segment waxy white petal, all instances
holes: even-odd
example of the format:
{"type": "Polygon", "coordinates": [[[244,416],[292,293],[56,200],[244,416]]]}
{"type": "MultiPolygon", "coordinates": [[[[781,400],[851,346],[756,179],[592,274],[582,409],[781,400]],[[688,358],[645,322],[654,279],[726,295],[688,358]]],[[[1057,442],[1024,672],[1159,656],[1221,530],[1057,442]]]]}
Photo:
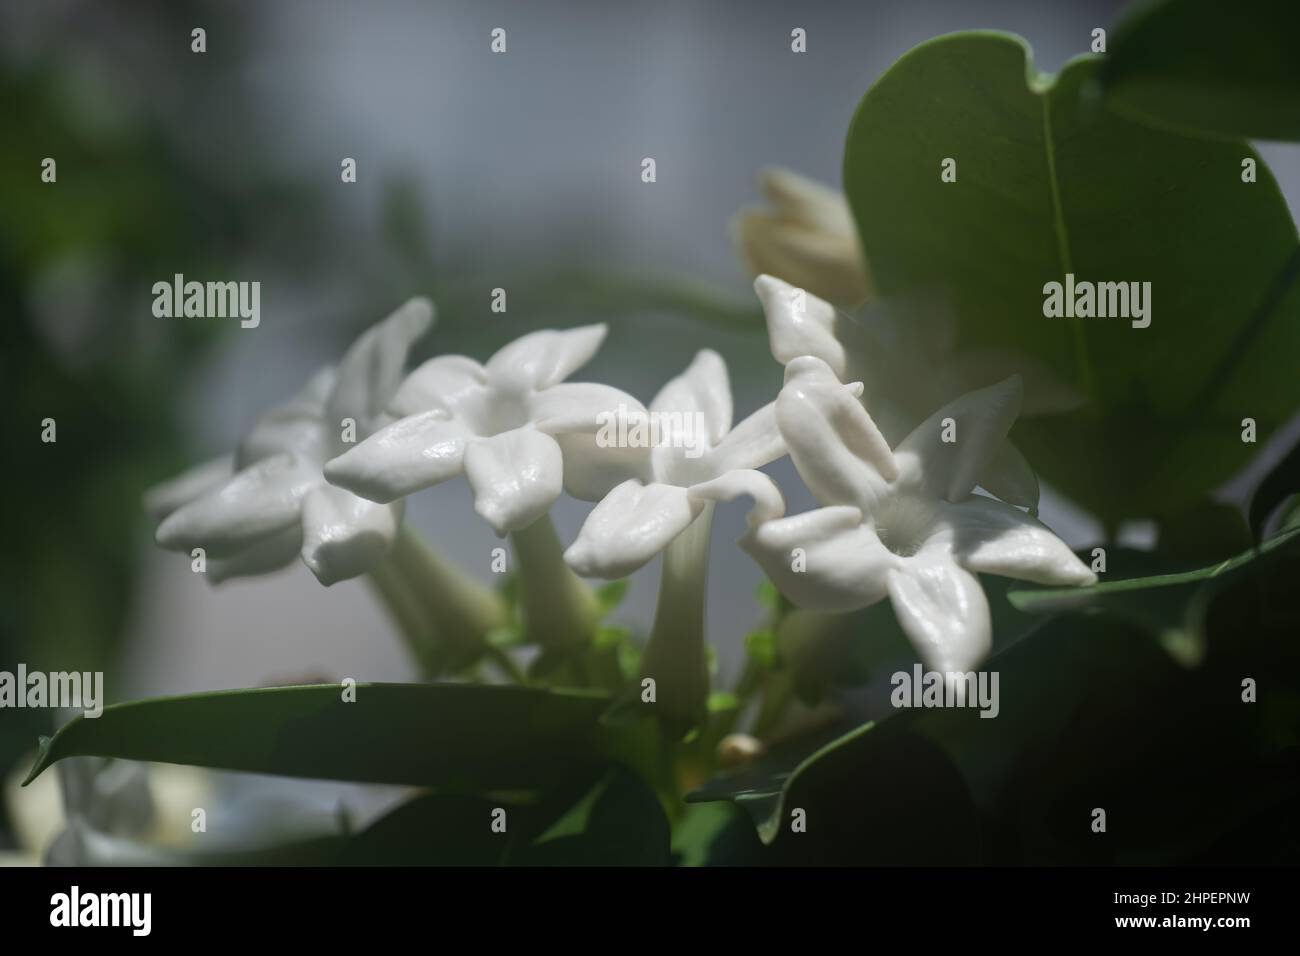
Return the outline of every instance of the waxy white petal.
{"type": "Polygon", "coordinates": [[[754,282],[754,287],[764,309],[771,351],[776,361],[786,364],[801,356],[810,355],[826,362],[840,380],[847,378],[855,356],[863,357],[872,346],[863,329],[851,319],[838,313],[831,304],[803,289],[770,275],[760,275],[754,282]]]}
{"type": "Polygon", "coordinates": [[[904,561],[902,568],[891,569],[887,575],[890,598],[900,625],[928,668],[942,672],[971,670],[987,656],[991,646],[991,620],[987,600],[977,578],[946,557],[921,554],[904,561]]]}
{"type": "Polygon", "coordinates": [[[207,561],[206,576],[210,583],[217,584],[235,578],[262,575],[277,571],[294,563],[300,556],[303,538],[302,524],[297,522],[260,538],[244,548],[225,557],[211,558],[207,561]]]}
{"type": "Polygon", "coordinates": [[[886,573],[899,562],[899,558],[885,548],[870,527],[862,523],[862,513],[852,506],[833,506],[758,524],[740,539],[741,547],[754,558],[782,593],[800,607],[829,611],[847,611],[869,606],[886,596],[886,573]]]}
{"type": "Polygon", "coordinates": [[[652,481],[651,448],[647,446],[600,445],[599,435],[574,432],[553,436],[562,450],[564,490],[573,497],[585,501],[599,501],[618,485],[630,479],[646,482],[652,481]]]}
{"type": "Polygon", "coordinates": [[[731,470],[716,478],[690,486],[687,490],[691,500],[718,501],[731,501],[744,495],[753,499],[754,505],[747,518],[751,527],[755,525],[782,517],[785,512],[785,499],[776,483],[768,476],[756,470],[731,470]]]}
{"type": "Polygon", "coordinates": [[[776,421],[799,473],[820,502],[830,505],[853,505],[867,512],[886,491],[885,484],[898,476],[898,467],[887,443],[863,407],[822,360],[808,355],[793,360],[786,366],[786,383],[776,401],[776,421]]]}
{"type": "Polygon", "coordinates": [[[975,347],[956,352],[946,361],[945,379],[950,383],[954,393],[964,393],[1002,381],[1014,374],[1022,376],[1024,391],[1021,412],[1022,417],[1061,414],[1081,408],[1087,401],[1086,394],[1059,376],[1043,362],[1017,350],[988,347],[975,347]]]}
{"type": "Polygon", "coordinates": [[[717,475],[736,469],[753,469],[771,463],[787,453],[786,444],[777,426],[776,407],[775,402],[770,402],[737,424],[705,457],[708,470],[717,475]]]}
{"type": "Polygon", "coordinates": [[[238,446],[235,458],[236,467],[242,469],[277,454],[290,453],[309,461],[321,462],[328,457],[334,437],[341,434],[341,427],[333,430],[333,435],[328,433],[319,408],[314,411],[307,411],[290,403],[270,410],[263,414],[238,446]]]}
{"type": "Polygon", "coordinates": [[[441,355],[424,362],[407,376],[389,402],[388,413],[398,418],[434,410],[441,410],[449,417],[459,417],[472,422],[484,416],[486,407],[491,400],[486,371],[477,361],[461,355],[441,355]]]}
{"type": "Polygon", "coordinates": [[[525,335],[500,349],[488,362],[486,368],[489,382],[493,388],[512,394],[548,388],[560,382],[589,361],[597,352],[607,333],[607,327],[602,323],[562,331],[544,330],[525,335]]]}
{"type": "Polygon", "coordinates": [[[325,404],[324,420],[327,427],[339,427],[344,418],[352,418],[362,428],[385,409],[400,384],[410,346],[432,326],[434,315],[433,304],[427,299],[418,297],[410,300],[361,335],[347,351],[338,365],[336,383],[325,404]]]}
{"type": "Polygon", "coordinates": [[[561,383],[535,393],[529,397],[527,406],[530,419],[538,429],[552,435],[576,433],[594,433],[611,426],[617,435],[619,417],[629,420],[645,414],[646,410],[638,400],[622,390],[606,385],[590,383],[561,383]]]}
{"type": "Polygon", "coordinates": [[[1004,440],[993,457],[984,467],[979,477],[979,485],[992,495],[1012,505],[1037,510],[1040,498],[1040,487],[1037,476],[1025,458],[1011,442],[1004,440]]]}
{"type": "Polygon", "coordinates": [[[234,472],[232,455],[223,455],[195,466],[168,480],[151,487],[144,493],[143,502],[146,513],[157,523],[180,507],[200,497],[229,480],[234,472]]]}
{"type": "Polygon", "coordinates": [[[565,552],[565,561],[580,575],[608,578],[622,578],[643,566],[680,534],[703,509],[703,501],[692,501],[685,488],[659,483],[645,485],[630,479],[613,489],[591,512],[575,541],[565,552]]]}
{"type": "Polygon", "coordinates": [[[366,500],[340,488],[323,485],[307,495],[303,502],[301,555],[304,562],[321,583],[326,586],[368,572],[386,557],[395,538],[402,516],[403,502],[399,500],[391,504],[379,504],[366,500]]]}
{"type": "Polygon", "coordinates": [[[386,426],[324,466],[324,478],[332,484],[375,502],[386,503],[462,473],[467,439],[471,436],[459,422],[447,419],[439,409],[403,418],[386,426]]]}
{"type": "MultiPolygon", "coordinates": [[[[726,364],[720,355],[713,350],[705,349],[698,352],[688,368],[664,385],[649,405],[651,411],[667,417],[667,421],[678,421],[672,413],[702,416],[705,438],[709,447],[715,446],[731,428],[733,413],[732,398],[726,364]]],[[[668,443],[681,448],[681,440],[670,439],[668,443]]]]}
{"type": "Polygon", "coordinates": [[[901,442],[894,453],[901,470],[900,484],[919,486],[927,493],[956,502],[970,494],[989,465],[1000,454],[1007,435],[1019,412],[1023,388],[1019,376],[1012,376],[1001,383],[963,395],[936,411],[901,442]],[[944,441],[945,434],[950,432],[955,441],[944,441]]]}
{"type": "Polygon", "coordinates": [[[1096,582],[1097,577],[1051,530],[1034,518],[1003,502],[973,494],[964,501],[945,507],[945,520],[952,530],[952,549],[955,560],[973,571],[1001,575],[1047,585],[1088,585],[1096,582]]]}
{"type": "Polygon", "coordinates": [[[200,546],[211,556],[221,556],[246,547],[257,539],[299,521],[302,498],[322,481],[319,468],[292,455],[282,454],[261,461],[238,473],[221,486],[175,511],[158,526],[155,540],[165,549],[187,551],[200,546]]]}
{"type": "Polygon", "coordinates": [[[500,535],[525,528],[544,516],[561,493],[563,480],[563,464],[561,450],[555,439],[529,425],[487,438],[478,438],[469,443],[464,456],[465,473],[475,493],[475,509],[500,535]]]}

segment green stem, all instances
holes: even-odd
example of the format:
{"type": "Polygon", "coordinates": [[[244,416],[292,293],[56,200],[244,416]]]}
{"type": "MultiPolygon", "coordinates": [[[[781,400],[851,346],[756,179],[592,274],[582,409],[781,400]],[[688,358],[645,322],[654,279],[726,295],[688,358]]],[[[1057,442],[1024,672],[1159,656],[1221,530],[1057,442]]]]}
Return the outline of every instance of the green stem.
{"type": "Polygon", "coordinates": [[[655,706],[661,721],[675,735],[699,726],[706,717],[709,682],[705,636],[706,596],[709,546],[714,504],[709,503],[687,528],[665,548],[658,599],[653,626],[641,663],[641,677],[655,680],[655,706]]]}
{"type": "Polygon", "coordinates": [[[440,662],[434,646],[432,624],[425,609],[406,584],[404,578],[389,561],[385,561],[372,570],[367,578],[397,627],[423,675],[431,676],[440,669],[440,662]]]}
{"type": "Polygon", "coordinates": [[[474,581],[431,549],[413,532],[402,526],[387,560],[371,575],[427,672],[435,674],[447,665],[465,666],[488,652],[486,634],[507,624],[506,610],[500,598],[493,592],[474,581]],[[412,639],[411,626],[424,629],[412,639]]]}
{"type": "Polygon", "coordinates": [[[563,558],[563,549],[548,514],[521,531],[512,532],[511,537],[518,563],[519,598],[525,636],[548,651],[569,651],[587,644],[594,635],[599,618],[597,600],[591,589],[568,567],[563,558]]]}

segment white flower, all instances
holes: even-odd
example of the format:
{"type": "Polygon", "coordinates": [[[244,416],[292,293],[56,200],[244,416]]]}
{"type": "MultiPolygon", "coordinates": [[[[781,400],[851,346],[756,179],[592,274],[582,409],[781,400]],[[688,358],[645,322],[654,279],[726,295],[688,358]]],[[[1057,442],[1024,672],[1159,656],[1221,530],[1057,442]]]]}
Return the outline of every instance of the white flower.
{"type": "Polygon", "coordinates": [[[782,456],[786,451],[776,426],[774,407],[771,403],[732,428],[732,399],[725,361],[715,352],[703,349],[683,373],[665,385],[649,406],[650,421],[664,422],[659,443],[638,459],[631,448],[623,463],[635,476],[614,487],[592,511],[564,558],[581,575],[608,578],[623,578],[648,562],[686,529],[711,501],[728,500],[745,493],[757,498],[763,518],[781,514],[785,508],[779,491],[769,478],[753,470],[782,456]],[[696,419],[703,424],[703,435],[683,434],[696,419]]]}
{"type": "MultiPolygon", "coordinates": [[[[990,348],[956,349],[956,329],[949,310],[936,307],[911,310],[904,322],[895,313],[877,310],[860,321],[842,314],[816,295],[769,275],[760,275],[753,284],[765,310],[772,354],[783,365],[803,355],[815,356],[828,364],[841,381],[861,381],[864,385],[863,403],[891,446],[902,440],[934,409],[966,393],[1017,374],[1025,381],[1025,415],[1058,414],[1078,407],[1084,398],[1076,389],[1058,379],[1043,363],[1015,350],[990,348]]],[[[1039,496],[1038,478],[1012,443],[1003,440],[985,464],[977,482],[991,494],[1013,504],[1036,509],[1039,496]]]]}
{"type": "Polygon", "coordinates": [[[358,338],[336,368],[320,370],[294,398],[263,415],[230,460],[216,459],[152,490],[146,496],[146,506],[160,522],[155,536],[160,546],[181,552],[203,547],[207,557],[207,574],[214,582],[236,576],[266,573],[284,566],[299,556],[325,586],[364,573],[378,564],[388,553],[401,521],[401,503],[381,506],[326,483],[322,471],[325,462],[346,448],[345,436],[365,437],[382,421],[381,412],[398,387],[409,348],[433,323],[433,307],[426,299],[414,298],[358,338]]]}
{"type": "Polygon", "coordinates": [[[375,502],[387,502],[464,473],[475,493],[475,509],[500,534],[524,530],[546,514],[564,487],[577,498],[594,499],[605,493],[621,476],[619,452],[596,447],[595,438],[601,416],[619,407],[642,409],[635,399],[612,387],[562,381],[594,356],[607,332],[603,323],[564,331],[545,330],[525,335],[499,350],[484,366],[465,356],[450,355],[431,358],[408,376],[387,407],[396,420],[328,463],[324,472],[330,482],[375,502]]]}
{"type": "Polygon", "coordinates": [[[740,211],[731,226],[739,253],[752,275],[774,274],[845,308],[853,308],[874,297],[874,286],[859,242],[853,217],[843,194],[786,169],[771,169],[760,172],[760,187],[770,206],[740,211]]]}
{"type": "Polygon", "coordinates": [[[715,352],[703,349],[685,371],[662,388],[651,404],[649,423],[661,425],[658,442],[639,458],[631,455],[626,460],[639,466],[637,475],[618,485],[592,510],[577,539],[565,553],[566,563],[580,574],[613,578],[631,573],[662,551],[664,558],[654,622],[641,662],[641,676],[655,680],[654,712],[671,734],[681,737],[705,719],[709,681],[705,640],[705,600],[712,513],[715,502],[747,494],[755,499],[751,522],[784,514],[784,501],[774,481],[755,469],[785,454],[771,403],[732,428],[732,400],[725,363],[715,352]]]}
{"type": "Polygon", "coordinates": [[[1023,388],[1018,376],[965,395],[934,413],[892,450],[866,411],[823,360],[805,355],[787,364],[786,383],[776,402],[777,422],[798,471],[823,508],[763,523],[747,532],[741,543],[796,605],[823,611],[846,611],[865,607],[889,596],[901,626],[928,666],[940,671],[966,671],[983,659],[992,644],[989,607],[975,572],[1003,575],[1047,584],[1078,585],[1094,583],[1096,577],[1053,533],[1035,519],[1000,501],[971,493],[1018,413],[1023,388]],[[944,419],[955,421],[955,442],[945,442],[944,419]]]}

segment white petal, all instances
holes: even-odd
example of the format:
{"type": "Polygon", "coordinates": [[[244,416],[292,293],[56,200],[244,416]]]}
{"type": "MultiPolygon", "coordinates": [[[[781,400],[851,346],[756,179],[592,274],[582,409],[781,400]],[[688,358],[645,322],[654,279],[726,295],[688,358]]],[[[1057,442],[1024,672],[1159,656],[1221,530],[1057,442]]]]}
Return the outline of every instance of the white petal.
{"type": "Polygon", "coordinates": [[[486,366],[489,382],[493,387],[512,394],[547,388],[560,382],[589,361],[597,352],[607,333],[607,326],[602,323],[562,331],[544,330],[528,334],[508,344],[492,356],[486,366]]]}
{"type": "Polygon", "coordinates": [[[971,391],[1003,380],[1014,374],[1021,375],[1024,385],[1024,393],[1021,416],[1062,414],[1079,408],[1088,401],[1085,393],[1059,376],[1043,362],[1017,350],[988,347],[962,349],[953,355],[941,374],[959,392],[971,391]]]}
{"type": "Polygon", "coordinates": [[[210,583],[217,584],[233,578],[264,575],[281,569],[298,560],[302,548],[303,534],[301,523],[297,522],[280,530],[262,537],[246,547],[226,557],[208,559],[205,575],[210,583]]]}
{"type": "Polygon", "coordinates": [[[581,575],[609,578],[621,578],[643,566],[680,534],[703,509],[703,501],[692,502],[685,488],[659,483],[644,485],[633,479],[615,488],[592,510],[575,541],[565,552],[565,561],[581,575]]]}
{"type": "Polygon", "coordinates": [[[1018,414],[1022,395],[1022,384],[1019,376],[1012,376],[999,384],[965,394],[935,412],[902,441],[894,453],[902,470],[901,483],[921,486],[927,493],[958,502],[971,492],[988,466],[1000,452],[1009,430],[1018,414]],[[950,431],[954,441],[944,442],[945,433],[950,431]]]}
{"type": "Polygon", "coordinates": [[[680,416],[696,416],[703,427],[703,435],[709,447],[715,446],[731,428],[733,412],[732,398],[726,364],[720,355],[712,350],[700,350],[687,369],[664,385],[650,404],[650,410],[662,416],[661,429],[668,423],[670,435],[666,443],[675,447],[685,447],[680,438],[694,439],[698,431],[693,424],[687,423],[680,416]]]}
{"type": "Polygon", "coordinates": [[[853,320],[838,313],[832,305],[811,293],[770,275],[761,275],[754,281],[754,288],[764,308],[771,352],[778,362],[785,364],[800,356],[811,355],[827,363],[839,379],[847,377],[854,356],[864,357],[870,349],[868,337],[853,320]]]}
{"type": "Polygon", "coordinates": [[[962,502],[947,506],[944,519],[952,531],[953,558],[972,571],[1001,575],[1049,585],[1084,585],[1096,583],[1096,575],[1049,529],[1039,521],[1011,506],[983,496],[973,495],[962,502]]]}
{"type": "Polygon", "coordinates": [[[401,520],[402,501],[379,505],[339,488],[323,485],[308,495],[303,502],[303,533],[301,555],[304,562],[322,584],[326,586],[367,572],[383,560],[390,550],[401,520]]]}
{"type": "Polygon", "coordinates": [[[610,424],[616,424],[620,416],[626,419],[644,414],[645,410],[641,403],[628,393],[614,387],[591,383],[562,383],[537,392],[529,397],[527,406],[530,419],[538,429],[552,435],[576,433],[595,433],[610,424]]]}
{"type": "Polygon", "coordinates": [[[854,505],[868,512],[885,491],[885,483],[897,477],[899,471],[888,445],[863,407],[823,361],[808,355],[791,360],[786,369],[786,383],[776,401],[777,424],[799,472],[820,503],[831,505],[854,505]]]}
{"type": "Polygon", "coordinates": [[[564,464],[564,488],[572,497],[590,501],[599,500],[624,480],[649,478],[651,449],[647,441],[634,443],[633,424],[646,421],[646,411],[639,401],[622,391],[609,386],[586,383],[562,383],[533,394],[529,401],[529,413],[537,429],[555,437],[561,448],[564,464]]]}
{"type": "Polygon", "coordinates": [[[478,438],[470,442],[464,456],[465,473],[475,493],[475,510],[500,534],[525,528],[544,516],[561,493],[563,478],[562,452],[555,439],[529,425],[488,438],[478,438]]]}
{"type": "Polygon", "coordinates": [[[238,446],[235,459],[236,467],[241,469],[278,454],[293,453],[305,459],[320,462],[327,456],[331,437],[327,432],[319,411],[314,414],[305,414],[288,406],[281,406],[264,413],[238,446]]]}
{"type": "Polygon", "coordinates": [[[448,416],[476,420],[482,416],[491,399],[486,370],[474,360],[461,355],[441,355],[424,362],[406,377],[389,403],[388,412],[398,418],[433,410],[441,410],[448,416]]]}
{"type": "Polygon", "coordinates": [[[408,301],[383,320],[370,328],[355,341],[339,363],[336,383],[326,403],[325,421],[328,426],[337,427],[344,418],[352,418],[362,426],[383,411],[400,385],[410,345],[425,333],[433,323],[434,311],[432,303],[428,299],[417,297],[408,301]]]}
{"type": "Polygon", "coordinates": [[[224,484],[169,515],[158,527],[155,540],[166,549],[187,551],[200,546],[211,556],[222,556],[242,549],[261,537],[298,522],[303,497],[323,480],[318,468],[287,453],[266,459],[236,474],[224,484]]]}
{"type": "Polygon", "coordinates": [[[223,484],[232,477],[233,471],[232,455],[224,455],[195,466],[168,480],[151,487],[143,494],[143,507],[153,521],[158,522],[177,509],[223,484]]]}
{"type": "Polygon", "coordinates": [[[324,466],[324,476],[330,483],[373,501],[385,503],[461,474],[469,432],[457,421],[447,419],[441,410],[433,410],[403,418],[383,428],[324,466]]]}
{"type": "Polygon", "coordinates": [[[987,600],[977,578],[944,556],[918,555],[905,561],[904,567],[888,572],[888,589],[897,619],[927,667],[940,672],[965,672],[974,668],[986,657],[991,646],[991,620],[987,600]]]}
{"type": "Polygon", "coordinates": [[[737,424],[706,456],[708,467],[714,474],[721,474],[734,469],[748,469],[759,468],[787,454],[786,444],[777,426],[775,402],[770,402],[737,424]]]}
{"type": "Polygon", "coordinates": [[[744,495],[753,499],[754,505],[747,518],[750,526],[780,518],[785,512],[785,499],[776,483],[768,476],[756,470],[731,470],[714,479],[691,486],[687,490],[691,500],[720,501],[731,501],[744,495]]]}
{"type": "Polygon", "coordinates": [[[561,449],[563,460],[563,489],[572,497],[585,501],[599,501],[618,485],[630,479],[650,482],[652,473],[650,446],[602,445],[600,434],[569,433],[554,436],[561,449]]]}
{"type": "Polygon", "coordinates": [[[758,524],[741,538],[740,546],[755,559],[783,594],[800,607],[824,611],[846,611],[866,607],[882,599],[887,591],[886,572],[900,560],[885,548],[870,527],[862,523],[862,514],[856,507],[834,506],[758,524]]]}
{"type": "Polygon", "coordinates": [[[1037,476],[1025,458],[1011,442],[1004,440],[993,458],[984,467],[979,477],[978,484],[991,494],[1012,505],[1028,508],[1036,512],[1040,498],[1040,488],[1037,476]]]}

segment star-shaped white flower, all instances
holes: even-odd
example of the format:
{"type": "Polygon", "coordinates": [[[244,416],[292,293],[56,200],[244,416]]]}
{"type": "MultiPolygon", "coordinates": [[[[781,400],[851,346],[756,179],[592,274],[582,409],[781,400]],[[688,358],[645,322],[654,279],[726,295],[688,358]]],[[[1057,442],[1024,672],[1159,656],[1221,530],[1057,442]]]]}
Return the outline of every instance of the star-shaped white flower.
{"type": "Polygon", "coordinates": [[[599,498],[619,479],[619,452],[598,448],[594,442],[602,415],[624,408],[642,409],[635,399],[618,389],[596,384],[563,382],[567,377],[591,359],[606,336],[606,325],[600,324],[562,331],[544,330],[525,335],[499,350],[485,365],[460,355],[438,356],[411,372],[387,407],[395,421],[328,463],[324,472],[330,482],[373,501],[387,502],[464,473],[475,494],[475,509],[500,535],[525,529],[546,514],[563,489],[584,500],[599,498]]]}
{"type": "Polygon", "coordinates": [[[387,555],[401,521],[401,503],[378,504],[327,484],[323,474],[324,463],[347,447],[345,436],[365,437],[382,421],[381,413],[399,385],[409,348],[433,323],[433,307],[427,299],[414,298],[360,336],[336,367],[320,370],[293,399],[263,414],[231,459],[216,459],[149,491],[145,505],[159,522],[155,538],[162,547],[183,552],[202,547],[207,555],[207,574],[212,581],[278,570],[299,556],[324,585],[368,572],[387,555]]]}
{"type": "Polygon", "coordinates": [[[726,363],[716,352],[702,349],[683,373],[666,384],[651,402],[647,424],[658,428],[658,443],[638,459],[629,448],[622,464],[635,474],[611,490],[592,511],[564,558],[572,568],[583,575],[617,579],[632,573],[662,551],[690,525],[709,502],[750,494],[759,503],[756,518],[780,515],[785,508],[779,491],[768,477],[754,470],[782,456],[786,450],[776,426],[774,406],[770,403],[732,428],[733,408],[726,363]]]}
{"type": "MultiPolygon", "coordinates": [[[[1084,398],[1075,388],[1059,380],[1044,364],[1016,350],[991,348],[956,349],[956,330],[950,311],[937,307],[914,309],[903,322],[893,311],[869,310],[861,321],[838,312],[831,304],[811,293],[770,275],[760,275],[753,284],[765,310],[772,355],[784,365],[803,355],[815,356],[828,364],[842,382],[861,381],[864,385],[863,403],[891,446],[899,442],[934,409],[970,391],[1018,374],[1025,383],[1025,415],[1058,414],[1078,407],[1084,398]]],[[[988,492],[1013,504],[1036,509],[1039,497],[1038,479],[1016,447],[1004,440],[985,464],[977,482],[988,492]]]]}
{"type": "Polygon", "coordinates": [[[786,382],[775,404],[777,421],[797,469],[823,508],[762,523],[748,531],[741,543],[794,604],[816,610],[845,611],[864,608],[889,596],[900,624],[928,666],[939,671],[967,671],[982,660],[991,646],[990,612],[976,573],[990,573],[1047,584],[1084,586],[1097,578],[1049,529],[1019,509],[972,491],[1018,413],[1023,388],[1018,376],[962,396],[935,412],[893,449],[854,395],[822,359],[804,355],[786,365],[786,382]]]}
{"type": "Polygon", "coordinates": [[[760,187],[770,206],[742,210],[732,222],[732,233],[741,257],[752,275],[774,274],[845,308],[853,308],[874,297],[874,286],[861,248],[853,217],[843,194],[789,170],[776,168],[760,172],[760,187]]]}

